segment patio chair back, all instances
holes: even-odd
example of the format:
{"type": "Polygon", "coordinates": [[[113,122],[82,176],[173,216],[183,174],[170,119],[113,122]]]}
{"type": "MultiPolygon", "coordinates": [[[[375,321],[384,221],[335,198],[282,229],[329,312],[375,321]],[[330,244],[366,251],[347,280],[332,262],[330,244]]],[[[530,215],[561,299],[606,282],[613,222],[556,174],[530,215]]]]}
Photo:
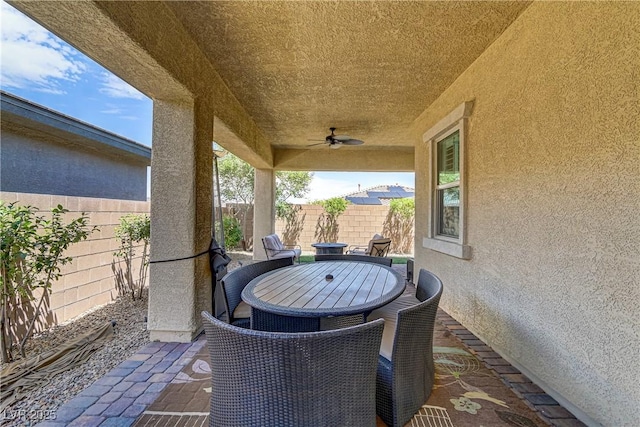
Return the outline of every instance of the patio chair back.
{"type": "Polygon", "coordinates": [[[391,242],[391,238],[385,238],[379,234],[374,234],[374,235],[367,245],[353,245],[349,247],[347,254],[362,255],[384,257],[389,253],[391,242]]]}
{"type": "Polygon", "coordinates": [[[382,257],[386,257],[390,249],[391,242],[391,238],[384,238],[380,239],[376,239],[369,242],[367,253],[371,256],[382,257]]]}
{"type": "Polygon", "coordinates": [[[235,318],[233,313],[241,302],[241,293],[248,283],[253,279],[264,273],[287,266],[293,265],[293,258],[281,258],[272,260],[258,262],[250,264],[234,269],[222,278],[221,285],[223,292],[226,317],[229,323],[248,328],[250,325],[250,317],[235,318]]]}
{"type": "Polygon", "coordinates": [[[372,256],[363,255],[341,254],[322,254],[320,255],[315,255],[315,261],[356,261],[374,263],[384,265],[391,268],[392,262],[392,258],[372,256]]]}
{"type": "Polygon", "coordinates": [[[202,312],[211,362],[210,427],[275,426],[376,426],[375,383],[378,353],[383,327],[383,320],[333,331],[302,333],[280,333],[256,331],[234,327],[214,318],[208,312],[202,312]]]}
{"type": "Polygon", "coordinates": [[[377,403],[377,413],[388,426],[404,426],[428,399],[434,383],[435,371],[433,356],[433,337],[437,310],[443,287],[441,280],[431,272],[421,268],[419,275],[416,297],[420,302],[411,306],[398,310],[396,321],[391,360],[381,357],[379,362],[376,397],[377,403]]]}

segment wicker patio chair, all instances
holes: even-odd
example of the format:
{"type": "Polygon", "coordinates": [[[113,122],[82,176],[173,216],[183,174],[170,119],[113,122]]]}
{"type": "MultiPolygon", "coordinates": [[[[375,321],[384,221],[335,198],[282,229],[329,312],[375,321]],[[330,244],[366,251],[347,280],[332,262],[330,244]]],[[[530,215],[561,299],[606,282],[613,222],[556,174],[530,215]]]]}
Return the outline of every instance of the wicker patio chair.
{"type": "Polygon", "coordinates": [[[320,426],[376,426],[375,400],[376,362],[383,326],[382,320],[334,331],[302,333],[279,333],[248,330],[229,325],[203,312],[205,328],[211,363],[210,427],[299,426],[311,427],[320,426]]]}
{"type": "Polygon", "coordinates": [[[433,356],[433,337],[436,314],[443,287],[441,280],[431,272],[421,268],[415,296],[407,294],[374,311],[368,317],[368,321],[385,318],[385,325],[378,366],[376,394],[376,412],[389,427],[403,427],[428,399],[434,383],[435,371],[433,356]]]}
{"type": "Polygon", "coordinates": [[[375,263],[391,267],[392,263],[392,258],[372,256],[365,255],[345,254],[323,254],[321,255],[315,255],[315,261],[355,261],[375,263]]]}
{"type": "Polygon", "coordinates": [[[301,252],[301,248],[297,245],[291,246],[283,244],[277,234],[272,234],[262,238],[262,241],[265,252],[268,259],[290,258],[299,259],[301,252]]]}
{"type": "Polygon", "coordinates": [[[246,328],[250,328],[251,307],[242,301],[241,294],[246,285],[253,279],[262,274],[283,267],[293,265],[293,258],[283,258],[253,263],[233,270],[223,277],[221,281],[221,285],[227,321],[234,325],[246,328]]]}

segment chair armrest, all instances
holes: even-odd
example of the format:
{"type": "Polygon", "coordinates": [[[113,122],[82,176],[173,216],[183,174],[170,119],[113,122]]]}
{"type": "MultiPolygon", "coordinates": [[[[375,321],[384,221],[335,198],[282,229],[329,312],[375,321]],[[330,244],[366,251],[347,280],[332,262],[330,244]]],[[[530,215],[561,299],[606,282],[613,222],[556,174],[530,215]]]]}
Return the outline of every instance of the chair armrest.
{"type": "Polygon", "coordinates": [[[346,253],[347,254],[366,254],[368,249],[368,245],[350,245],[346,253]]]}
{"type": "MultiPolygon", "coordinates": [[[[277,254],[284,253],[291,253],[293,254],[293,258],[298,260],[298,264],[300,261],[300,256],[302,251],[300,246],[298,245],[285,245],[285,249],[276,250],[274,249],[269,250],[277,254]]],[[[278,258],[282,258],[282,256],[275,256],[278,258]]],[[[269,257],[267,258],[272,258],[273,256],[273,255],[269,257]]]]}

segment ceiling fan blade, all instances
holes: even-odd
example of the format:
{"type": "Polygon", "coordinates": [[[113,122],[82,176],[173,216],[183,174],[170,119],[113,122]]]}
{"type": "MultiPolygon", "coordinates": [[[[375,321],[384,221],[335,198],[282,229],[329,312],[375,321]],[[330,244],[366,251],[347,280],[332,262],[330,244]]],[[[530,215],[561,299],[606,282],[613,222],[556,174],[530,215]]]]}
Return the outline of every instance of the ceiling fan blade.
{"type": "Polygon", "coordinates": [[[364,141],[355,139],[347,139],[349,140],[345,140],[341,141],[342,144],[347,145],[360,145],[364,143],[364,141]]]}
{"type": "Polygon", "coordinates": [[[306,145],[309,147],[312,146],[316,146],[326,144],[326,141],[321,142],[312,144],[311,144],[306,145]]]}
{"type": "Polygon", "coordinates": [[[333,137],[334,140],[341,141],[343,142],[348,140],[353,139],[349,136],[345,135],[337,135],[333,137]]]}

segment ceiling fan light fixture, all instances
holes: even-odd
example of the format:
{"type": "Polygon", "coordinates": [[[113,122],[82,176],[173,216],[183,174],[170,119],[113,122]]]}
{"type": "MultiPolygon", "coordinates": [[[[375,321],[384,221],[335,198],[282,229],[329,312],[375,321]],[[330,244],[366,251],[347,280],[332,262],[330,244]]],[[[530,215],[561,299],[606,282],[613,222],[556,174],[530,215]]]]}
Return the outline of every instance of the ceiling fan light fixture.
{"type": "MultiPolygon", "coordinates": [[[[336,149],[340,148],[343,145],[360,145],[364,143],[363,141],[351,138],[350,136],[344,135],[336,135],[335,133],[336,127],[330,127],[331,134],[325,137],[324,144],[328,144],[329,148],[336,149]]],[[[308,145],[310,146],[316,146],[324,143],[320,142],[318,143],[308,145]]],[[[321,141],[319,140],[308,140],[311,141],[321,141]]]]}

